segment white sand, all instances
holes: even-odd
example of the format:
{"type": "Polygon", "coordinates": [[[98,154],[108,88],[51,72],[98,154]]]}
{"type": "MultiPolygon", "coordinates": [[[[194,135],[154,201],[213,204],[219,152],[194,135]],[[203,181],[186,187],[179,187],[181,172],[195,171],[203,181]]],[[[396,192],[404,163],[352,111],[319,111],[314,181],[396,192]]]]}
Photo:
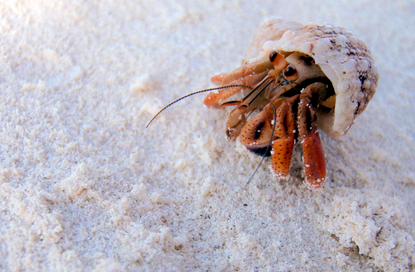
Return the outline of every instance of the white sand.
{"type": "MultiPolygon", "coordinates": [[[[413,1],[342,1],[340,5],[331,1],[233,1],[170,1],[119,1],[3,0],[0,4],[1,62],[0,91],[0,269],[11,271],[119,270],[216,271],[299,271],[414,270],[415,254],[415,90],[415,5],[413,1]],[[254,31],[263,19],[278,16],[303,23],[311,21],[345,26],[369,45],[379,68],[381,78],[377,94],[346,136],[335,140],[322,133],[328,167],[328,180],[318,192],[307,189],[297,174],[289,181],[278,181],[269,170],[270,161],[266,160],[247,189],[242,188],[260,160],[240,144],[225,140],[224,127],[228,111],[203,108],[203,95],[190,98],[169,109],[146,130],[144,125],[163,105],[188,92],[212,86],[209,78],[216,73],[237,68],[254,31]]],[[[296,152],[293,168],[299,167],[301,154],[296,152]]]]}

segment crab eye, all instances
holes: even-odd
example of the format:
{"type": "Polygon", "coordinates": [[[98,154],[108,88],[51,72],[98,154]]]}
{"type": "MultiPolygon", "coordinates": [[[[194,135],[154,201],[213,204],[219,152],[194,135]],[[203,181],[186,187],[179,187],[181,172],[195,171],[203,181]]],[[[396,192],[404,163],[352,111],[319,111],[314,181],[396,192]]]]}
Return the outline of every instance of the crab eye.
{"type": "Polygon", "coordinates": [[[275,58],[277,57],[278,53],[277,51],[272,51],[269,56],[270,62],[274,62],[275,58]]]}
{"type": "Polygon", "coordinates": [[[283,72],[284,76],[287,80],[294,80],[298,79],[298,73],[294,66],[290,65],[288,65],[284,70],[283,72]]]}
{"type": "Polygon", "coordinates": [[[270,62],[271,62],[274,67],[275,70],[279,72],[278,73],[286,67],[288,63],[287,62],[284,56],[276,51],[271,51],[269,55],[270,62]]]}

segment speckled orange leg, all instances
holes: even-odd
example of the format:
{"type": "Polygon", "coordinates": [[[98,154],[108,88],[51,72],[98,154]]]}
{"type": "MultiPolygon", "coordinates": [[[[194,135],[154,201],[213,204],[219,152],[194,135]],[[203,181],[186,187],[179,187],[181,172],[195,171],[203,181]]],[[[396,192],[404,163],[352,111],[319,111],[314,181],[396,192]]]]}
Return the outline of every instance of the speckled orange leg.
{"type": "Polygon", "coordinates": [[[306,180],[311,188],[321,188],[321,182],[324,182],[326,178],[326,166],[325,157],[322,144],[316,127],[314,127],[312,131],[305,137],[302,143],[304,160],[306,180]]]}
{"type": "Polygon", "coordinates": [[[272,147],[272,156],[271,154],[272,162],[272,167],[274,172],[277,177],[287,177],[289,173],[290,166],[294,143],[294,136],[280,139],[275,140],[272,147]]]}
{"type": "MultiPolygon", "coordinates": [[[[267,76],[242,100],[238,101],[234,101],[228,102],[223,103],[224,106],[229,105],[238,105],[231,112],[227,121],[226,126],[226,133],[229,138],[234,140],[239,135],[246,123],[248,116],[262,104],[262,98],[258,99],[258,95],[262,93],[274,83],[274,79],[267,76]]],[[[273,111],[271,105],[268,105],[268,110],[261,114],[256,119],[261,119],[261,120],[269,115],[269,110],[273,111]]],[[[272,129],[267,130],[272,132],[272,129]]]]}
{"type": "Polygon", "coordinates": [[[259,155],[264,155],[264,154],[268,147],[272,133],[272,129],[274,126],[274,120],[276,120],[271,152],[272,166],[275,174],[279,177],[284,177],[288,176],[289,172],[295,137],[295,118],[293,108],[293,104],[297,101],[299,96],[297,95],[289,99],[283,98],[276,99],[272,101],[256,116],[248,122],[241,132],[241,143],[247,147],[247,149],[259,155]],[[274,112],[271,103],[276,107],[276,116],[274,116],[274,112]]]}
{"type": "Polygon", "coordinates": [[[312,102],[312,96],[316,93],[314,89],[320,87],[317,85],[311,86],[311,85],[305,89],[301,95],[298,110],[298,123],[299,135],[302,141],[303,155],[305,170],[305,177],[308,184],[311,188],[320,188],[322,183],[326,178],[326,166],[325,157],[321,140],[317,128],[316,115],[312,107],[311,100],[312,102]]]}
{"type": "Polygon", "coordinates": [[[284,100],[280,107],[277,110],[277,121],[275,130],[275,134],[277,137],[277,139],[273,141],[271,155],[272,163],[272,167],[274,172],[277,177],[287,177],[289,173],[294,144],[295,136],[295,119],[293,111],[293,102],[299,97],[294,97],[289,99],[284,100]]]}
{"type": "MultiPolygon", "coordinates": [[[[261,112],[250,120],[243,128],[241,134],[241,143],[249,150],[259,155],[263,155],[269,145],[271,139],[274,117],[274,112],[272,107],[269,102],[261,112]]],[[[271,103],[273,103],[277,110],[285,99],[277,99],[271,103]]],[[[274,133],[273,140],[277,139],[277,133],[274,133]]],[[[278,120],[276,124],[276,130],[278,126],[278,120]]]]}

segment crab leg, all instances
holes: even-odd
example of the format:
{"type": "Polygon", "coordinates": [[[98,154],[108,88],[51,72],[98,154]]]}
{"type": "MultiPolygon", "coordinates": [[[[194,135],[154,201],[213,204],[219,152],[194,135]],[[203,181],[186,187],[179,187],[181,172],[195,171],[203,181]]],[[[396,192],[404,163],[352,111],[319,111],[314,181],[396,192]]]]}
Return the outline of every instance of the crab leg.
{"type": "Polygon", "coordinates": [[[295,119],[293,111],[293,103],[298,99],[298,95],[291,98],[284,100],[281,105],[278,109],[276,118],[277,122],[276,125],[275,132],[277,139],[273,141],[271,156],[272,162],[272,167],[274,172],[276,176],[280,177],[284,177],[288,176],[290,167],[294,144],[295,138],[295,119]]]}
{"type": "Polygon", "coordinates": [[[275,119],[276,121],[271,153],[272,165],[275,174],[280,177],[286,177],[289,172],[290,165],[294,143],[295,135],[294,131],[295,127],[295,119],[293,107],[295,101],[298,101],[298,95],[297,95],[288,99],[284,98],[273,99],[261,112],[246,124],[241,133],[241,143],[245,145],[249,150],[262,156],[267,149],[272,133],[273,123],[275,119]],[[271,103],[277,108],[276,115],[274,117],[274,112],[271,103]]]}
{"type": "MultiPolygon", "coordinates": [[[[210,80],[215,84],[220,86],[231,85],[238,85],[255,86],[267,75],[269,70],[273,68],[272,63],[268,61],[264,61],[260,62],[255,62],[244,65],[240,67],[229,73],[223,73],[213,76],[210,80]]],[[[212,92],[207,95],[204,101],[204,104],[209,107],[219,107],[219,102],[224,100],[240,91],[243,88],[235,88],[223,89],[216,92],[212,92]]]]}
{"type": "MultiPolygon", "coordinates": [[[[231,139],[235,139],[239,135],[247,121],[247,117],[256,109],[269,101],[266,94],[268,90],[274,90],[278,81],[278,76],[283,69],[287,66],[287,62],[284,56],[275,51],[270,53],[269,62],[260,62],[249,64],[237,69],[229,74],[227,77],[233,78],[234,77],[243,75],[248,71],[253,73],[247,77],[256,76],[255,71],[262,71],[261,76],[264,72],[268,73],[260,81],[251,92],[244,97],[241,101],[232,101],[223,103],[224,106],[233,105],[238,105],[231,113],[226,124],[227,132],[227,136],[231,139]],[[270,64],[274,69],[272,70],[268,70],[270,64]],[[249,69],[255,69],[252,71],[249,69]]],[[[279,88],[280,92],[273,96],[277,98],[284,92],[292,87],[290,84],[285,87],[279,88]]],[[[266,116],[273,112],[272,105],[268,105],[266,116]]],[[[210,99],[209,94],[204,101],[206,105],[206,99],[210,99]]],[[[227,78],[222,81],[227,82],[227,78]]],[[[273,116],[268,120],[273,120],[273,116]]]]}
{"type": "MultiPolygon", "coordinates": [[[[229,73],[222,73],[214,76],[210,79],[214,84],[222,86],[231,85],[239,85],[252,86],[261,85],[263,80],[267,76],[275,78],[288,64],[284,56],[276,51],[272,51],[269,56],[269,60],[263,61],[263,60],[245,64],[242,66],[229,73]]],[[[235,88],[223,89],[218,91],[209,93],[204,100],[204,104],[209,107],[218,107],[220,101],[224,101],[224,100],[240,91],[243,88],[235,88]]]]}
{"type": "MultiPolygon", "coordinates": [[[[206,96],[204,100],[204,104],[209,107],[219,108],[221,106],[220,102],[225,100],[243,89],[242,87],[234,87],[230,88],[226,88],[216,91],[210,93],[206,96]]],[[[223,85],[219,84],[217,85],[223,86],[232,85],[236,85],[255,86],[267,75],[267,71],[262,73],[247,75],[247,76],[223,85]]]]}
{"type": "Polygon", "coordinates": [[[297,118],[299,133],[302,143],[305,171],[306,180],[311,188],[320,188],[322,183],[326,178],[326,166],[325,157],[321,140],[317,128],[317,121],[315,112],[312,106],[312,101],[315,100],[318,95],[318,91],[326,87],[321,83],[313,83],[306,88],[300,96],[300,101],[298,105],[298,114],[297,118]]]}
{"type": "Polygon", "coordinates": [[[213,76],[211,79],[212,82],[217,85],[229,85],[236,80],[245,77],[249,75],[253,75],[264,72],[268,72],[269,70],[273,68],[273,66],[271,62],[267,60],[268,61],[258,61],[249,63],[242,66],[229,73],[223,73],[213,76]]]}
{"type": "MultiPolygon", "coordinates": [[[[237,104],[238,106],[234,108],[231,112],[226,124],[226,133],[229,138],[234,140],[240,133],[243,127],[246,123],[247,118],[251,112],[257,108],[257,104],[261,103],[261,99],[257,99],[260,94],[262,93],[274,82],[273,78],[267,76],[242,100],[238,102],[236,101],[231,102],[231,104],[237,104]]],[[[226,106],[229,103],[225,103],[226,106]]]]}

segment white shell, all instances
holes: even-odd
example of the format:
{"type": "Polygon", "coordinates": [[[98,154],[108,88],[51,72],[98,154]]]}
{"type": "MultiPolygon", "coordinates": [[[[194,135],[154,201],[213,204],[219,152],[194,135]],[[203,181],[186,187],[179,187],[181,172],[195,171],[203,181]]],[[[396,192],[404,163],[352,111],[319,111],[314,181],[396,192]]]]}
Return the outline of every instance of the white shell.
{"type": "Polygon", "coordinates": [[[334,110],[327,114],[318,114],[318,126],[330,136],[337,137],[345,134],[353,123],[354,119],[365,109],[369,101],[375,93],[379,75],[370,52],[366,45],[342,27],[335,27],[328,24],[321,26],[314,23],[309,23],[304,26],[300,23],[285,21],[281,19],[272,18],[264,21],[256,32],[252,42],[248,48],[242,64],[260,60],[267,60],[271,51],[276,50],[282,53],[299,52],[306,54],[312,57],[332,83],[336,94],[336,102],[334,110]]]}

